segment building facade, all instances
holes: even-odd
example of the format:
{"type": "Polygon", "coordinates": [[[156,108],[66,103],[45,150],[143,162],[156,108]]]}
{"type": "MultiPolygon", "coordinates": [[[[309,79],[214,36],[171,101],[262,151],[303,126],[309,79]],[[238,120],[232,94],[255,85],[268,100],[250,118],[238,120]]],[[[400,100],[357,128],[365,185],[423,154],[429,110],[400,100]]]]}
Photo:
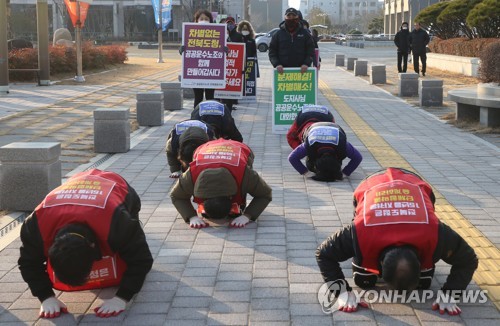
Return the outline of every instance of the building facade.
{"type": "Polygon", "coordinates": [[[392,36],[398,32],[400,28],[402,22],[408,22],[412,27],[414,18],[422,9],[441,1],[439,0],[384,0],[384,33],[387,35],[392,36]]]}
{"type": "Polygon", "coordinates": [[[371,14],[376,14],[379,10],[383,8],[383,2],[379,2],[378,0],[364,0],[366,1],[358,0],[342,0],[341,9],[341,23],[346,23],[358,16],[365,16],[371,14]]]}
{"type": "MultiPolygon", "coordinates": [[[[154,41],[157,35],[152,4],[152,0],[94,0],[90,6],[82,35],[88,39],[118,40],[123,39],[129,41],[154,41]]],[[[164,35],[166,40],[178,40],[181,35],[182,23],[193,20],[194,13],[199,9],[206,9],[212,12],[233,16],[238,21],[249,16],[250,0],[172,0],[172,21],[164,35]]],[[[11,14],[11,28],[13,37],[32,39],[36,38],[36,21],[32,18],[36,16],[36,0],[10,0],[11,14]]],[[[47,0],[49,7],[49,30],[51,34],[58,28],[68,28],[72,30],[63,0],[47,0]]],[[[282,3],[287,0],[269,0],[269,18],[276,22],[282,18],[282,3]]]]}
{"type": "Polygon", "coordinates": [[[374,14],[383,8],[384,3],[377,0],[364,0],[366,1],[358,0],[301,0],[300,9],[306,17],[313,8],[318,8],[328,15],[332,25],[343,24],[352,20],[359,16],[364,16],[368,14],[374,14]]]}

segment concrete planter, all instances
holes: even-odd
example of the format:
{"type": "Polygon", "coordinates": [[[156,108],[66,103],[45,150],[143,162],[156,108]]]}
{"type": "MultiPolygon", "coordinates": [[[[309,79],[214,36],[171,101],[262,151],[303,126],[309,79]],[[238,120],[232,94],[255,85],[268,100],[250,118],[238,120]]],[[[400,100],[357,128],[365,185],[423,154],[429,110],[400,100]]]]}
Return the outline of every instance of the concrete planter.
{"type": "Polygon", "coordinates": [[[480,62],[480,58],[470,57],[465,57],[449,55],[433,53],[427,53],[427,66],[444,70],[452,72],[460,73],[467,76],[478,77],[478,71],[480,62]]]}

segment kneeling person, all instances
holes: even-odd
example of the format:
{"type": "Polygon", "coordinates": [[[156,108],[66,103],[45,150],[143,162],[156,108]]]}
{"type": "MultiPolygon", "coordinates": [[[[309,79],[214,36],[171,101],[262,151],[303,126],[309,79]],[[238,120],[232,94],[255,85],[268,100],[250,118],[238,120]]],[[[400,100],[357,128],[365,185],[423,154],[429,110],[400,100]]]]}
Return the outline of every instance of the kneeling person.
{"type": "Polygon", "coordinates": [[[236,126],[230,111],[224,104],[214,100],[210,100],[208,101],[204,101],[198,104],[192,112],[191,117],[192,120],[199,120],[211,126],[214,132],[215,138],[221,138],[234,140],[239,142],[243,142],[243,138],[236,126]]]}
{"type": "Polygon", "coordinates": [[[193,228],[199,228],[209,226],[202,218],[215,219],[231,218],[230,226],[239,227],[244,227],[250,220],[255,221],[272,199],[272,190],[260,176],[252,169],[253,153],[247,145],[231,140],[220,139],[205,143],[197,148],[187,171],[182,175],[174,186],[170,194],[173,204],[186,222],[193,228]],[[247,193],[254,197],[247,207],[246,205],[246,197],[247,193]],[[196,211],[190,201],[192,196],[198,207],[196,211]]]}
{"type": "Polygon", "coordinates": [[[307,104],[302,107],[302,109],[297,115],[292,125],[287,133],[287,140],[292,149],[294,149],[299,146],[302,142],[303,133],[312,123],[319,122],[329,122],[336,123],[333,114],[329,111],[327,107],[318,105],[309,105],[307,104]]]}
{"type": "Polygon", "coordinates": [[[181,161],[179,158],[180,155],[187,156],[191,156],[196,148],[210,140],[214,139],[214,133],[211,127],[202,121],[196,120],[185,120],[175,125],[169,134],[166,144],[166,154],[171,173],[169,178],[178,178],[185,169],[183,169],[181,161]]]}
{"type": "MultiPolygon", "coordinates": [[[[320,270],[325,282],[341,280],[347,287],[347,295],[340,304],[340,309],[346,312],[356,311],[359,302],[347,283],[339,263],[352,257],[353,278],[356,285],[364,289],[375,286],[378,277],[382,277],[392,289],[401,290],[426,289],[430,287],[436,262],[442,260],[452,266],[446,281],[441,290],[446,293],[455,290],[465,290],[478,265],[478,260],[474,251],[463,238],[448,226],[440,221],[435,214],[434,205],[435,198],[430,185],[412,172],[397,168],[388,168],[371,175],[361,182],[354,193],[355,216],[353,222],[328,238],[317,248],[316,257],[320,270]]],[[[432,308],[454,315],[461,312],[453,298],[449,298],[449,302],[441,302],[435,301],[432,308]]]]}
{"type": "Polygon", "coordinates": [[[302,134],[302,144],[294,149],[290,154],[288,158],[291,165],[302,175],[307,175],[308,171],[315,173],[314,179],[320,181],[329,181],[342,180],[344,175],[349,176],[358,167],[362,160],[362,157],[358,150],[347,141],[345,133],[340,126],[331,122],[317,122],[309,125],[302,134]],[[342,170],[342,162],[346,157],[350,159],[349,163],[342,170]],[[300,160],[306,157],[306,167],[300,160]]]}
{"type": "Polygon", "coordinates": [[[42,302],[40,312],[40,317],[51,318],[56,317],[67,310],[66,305],[55,297],[54,288],[61,291],[76,291],[118,286],[116,295],[94,310],[99,317],[115,316],[125,309],[127,303],[141,288],[147,274],[152,267],[153,259],[138,217],[141,206],[140,199],[134,189],[121,177],[114,173],[94,169],[74,176],[64,184],[50,192],[43,201],[24,222],[21,229],[21,241],[20,256],[18,263],[23,278],[28,284],[32,294],[42,302]]]}

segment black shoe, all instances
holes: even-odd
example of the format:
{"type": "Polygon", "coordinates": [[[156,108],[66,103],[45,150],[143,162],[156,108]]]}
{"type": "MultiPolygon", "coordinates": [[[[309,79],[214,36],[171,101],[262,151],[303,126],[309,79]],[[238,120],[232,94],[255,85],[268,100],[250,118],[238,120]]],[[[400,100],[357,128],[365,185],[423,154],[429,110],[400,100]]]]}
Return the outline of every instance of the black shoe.
{"type": "Polygon", "coordinates": [[[425,72],[422,72],[422,76],[425,76],[425,72]]]}

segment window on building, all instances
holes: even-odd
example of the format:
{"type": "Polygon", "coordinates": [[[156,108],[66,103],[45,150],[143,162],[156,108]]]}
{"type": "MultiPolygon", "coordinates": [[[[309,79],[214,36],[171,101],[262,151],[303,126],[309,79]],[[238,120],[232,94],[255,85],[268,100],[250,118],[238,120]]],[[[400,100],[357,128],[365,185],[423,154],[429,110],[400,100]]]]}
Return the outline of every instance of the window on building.
{"type": "Polygon", "coordinates": [[[348,3],[348,7],[352,7],[353,5],[353,3],[348,3]]]}

